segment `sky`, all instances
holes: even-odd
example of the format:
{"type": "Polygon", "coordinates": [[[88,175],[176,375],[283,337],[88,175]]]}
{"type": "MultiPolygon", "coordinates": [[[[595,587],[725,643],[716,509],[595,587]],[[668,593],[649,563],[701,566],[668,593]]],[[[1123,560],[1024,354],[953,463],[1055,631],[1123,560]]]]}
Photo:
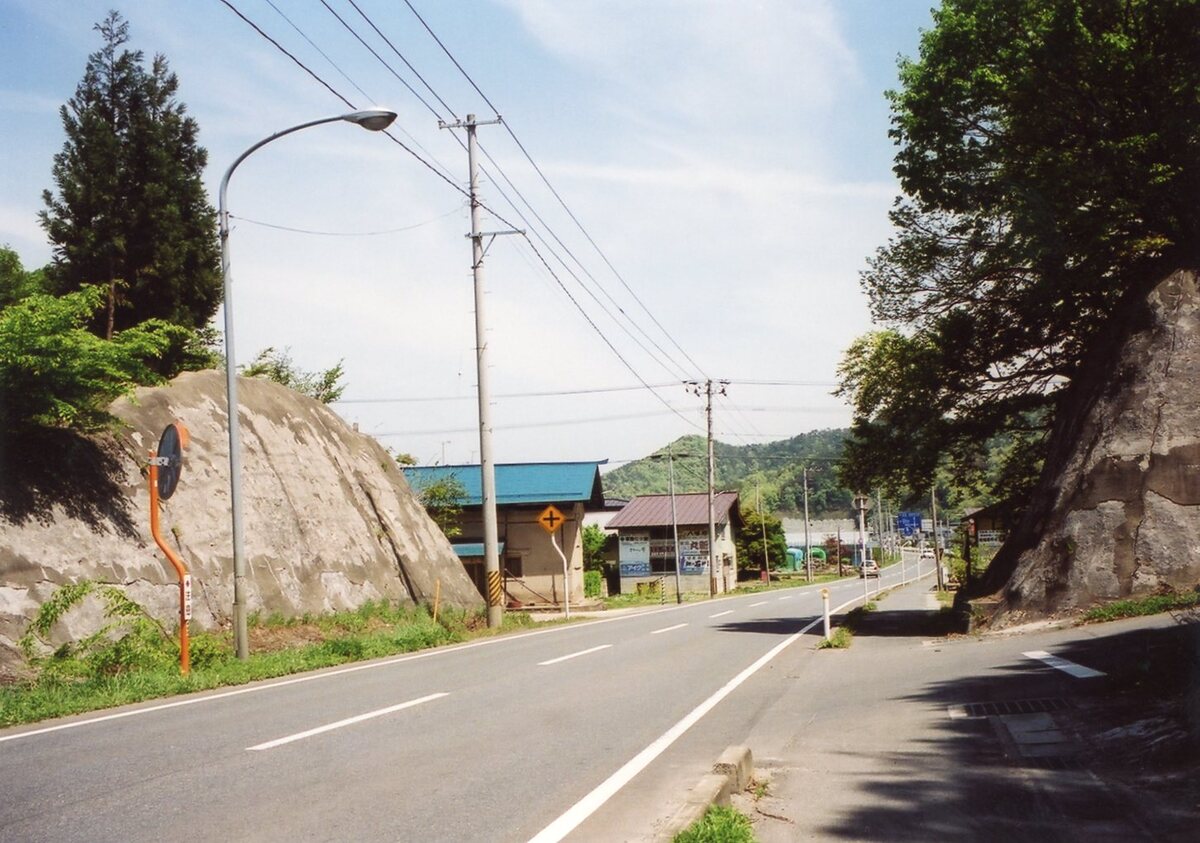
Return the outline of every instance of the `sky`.
{"type": "Polygon", "coordinates": [[[683,435],[705,433],[704,402],[683,381],[730,381],[714,402],[714,435],[730,445],[756,444],[850,423],[850,409],[834,392],[838,362],[852,339],[873,328],[858,276],[889,235],[888,211],[897,193],[886,90],[896,86],[897,58],[914,55],[935,0],[410,0],[446,51],[400,0],[0,0],[0,238],[32,269],[53,257],[37,218],[64,137],[58,108],[73,94],[100,36],[92,28],[114,6],[129,20],[132,49],[166,56],[209,158],[204,180],[214,207],[221,176],[243,150],[279,130],[351,109],[234,12],[235,8],[358,108],[381,105],[399,113],[389,138],[340,121],[297,132],[263,147],[240,164],[229,185],[235,360],[245,364],[264,348],[284,349],[306,371],[344,364],[346,390],[334,410],[382,443],[425,464],[476,462],[480,457],[465,133],[437,126],[472,114],[504,125],[480,125],[482,231],[525,231],[492,238],[484,260],[486,344],[495,461],[634,460],[683,435]]]}

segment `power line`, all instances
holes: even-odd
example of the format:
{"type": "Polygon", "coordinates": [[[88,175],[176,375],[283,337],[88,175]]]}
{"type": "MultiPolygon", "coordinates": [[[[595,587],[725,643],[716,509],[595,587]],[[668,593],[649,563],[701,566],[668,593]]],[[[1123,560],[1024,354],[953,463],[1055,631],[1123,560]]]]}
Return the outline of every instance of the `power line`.
{"type": "MultiPolygon", "coordinates": [[[[640,325],[631,318],[607,290],[588,270],[534,208],[487,150],[480,144],[480,149],[504,181],[542,226],[617,310],[664,358],[675,366],[676,370],[672,371],[625,326],[583,282],[536,230],[517,205],[499,186],[493,182],[495,188],[530,230],[534,230],[537,237],[560,264],[603,311],[652,359],[674,376],[686,377],[687,373],[640,325]]],[[[406,87],[439,122],[444,122],[443,116],[426,100],[340,15],[325,0],[321,0],[322,4],[361,45],[390,73],[406,87]]],[[[457,119],[456,113],[364,12],[351,0],[351,4],[363,19],[418,78],[451,115],[457,119]]],[[[418,147],[427,155],[433,156],[418,143],[418,147]]],[[[459,144],[465,147],[460,137],[454,135],[459,144]]],[[[445,171],[445,165],[437,162],[445,171]]]]}
{"type": "MultiPolygon", "coordinates": [[[[652,388],[620,353],[569,291],[527,234],[523,237],[542,264],[590,326],[617,357],[662,403],[687,423],[697,427],[694,422],[684,416],[652,388]]],[[[220,0],[223,4],[261,36],[275,47],[349,108],[354,109],[354,104],[246,16],[229,0],[220,0]]],[[[470,194],[452,179],[442,173],[410,147],[398,139],[390,131],[384,130],[385,135],[439,178],[463,196],[470,199],[470,194]]],[[[495,218],[511,228],[517,228],[501,215],[481,202],[481,206],[495,218]]],[[[577,282],[587,290],[578,277],[574,276],[577,282]]],[[[514,205],[514,209],[521,216],[520,212],[514,205]]]]}
{"type": "MultiPolygon", "coordinates": [[[[499,399],[542,397],[557,397],[562,396],[646,390],[647,385],[630,386],[606,387],[583,389],[513,393],[494,395],[493,397],[499,399]]],[[[399,403],[423,403],[444,401],[475,400],[473,394],[463,396],[445,396],[365,399],[341,399],[329,403],[340,404],[399,403]]],[[[663,388],[676,385],[670,382],[651,385],[656,388],[663,388]]]]}
{"type": "MultiPolygon", "coordinates": [[[[642,308],[656,326],[697,371],[704,375],[703,369],[680,345],[651,312],[633,290],[559,194],[508,123],[503,126],[524,156],[561,206],[626,290],[642,308]]],[[[495,114],[500,112],[449,50],[409,0],[405,0],[406,5],[458,70],[495,114]]]]}
{"type": "Polygon", "coordinates": [[[423,227],[460,212],[461,206],[451,211],[420,223],[389,229],[354,232],[338,232],[314,230],[287,226],[256,220],[229,213],[229,217],[243,222],[276,230],[309,235],[339,237],[382,236],[409,231],[423,227]]]}
{"type": "MultiPolygon", "coordinates": [[[[669,411],[657,410],[637,413],[603,416],[591,416],[583,418],[543,421],[494,426],[493,430],[514,430],[576,425],[597,422],[619,421],[668,415],[669,411]]],[[[477,426],[467,428],[419,430],[378,433],[367,433],[371,436],[378,437],[413,436],[469,433],[477,431],[477,426]]],[[[674,408],[668,408],[672,413],[674,408]]]]}

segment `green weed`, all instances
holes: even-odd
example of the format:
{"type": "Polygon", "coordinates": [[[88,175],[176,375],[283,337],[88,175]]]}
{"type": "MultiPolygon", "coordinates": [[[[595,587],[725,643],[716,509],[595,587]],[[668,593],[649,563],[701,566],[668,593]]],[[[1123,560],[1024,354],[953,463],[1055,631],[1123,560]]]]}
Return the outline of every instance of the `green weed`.
{"type": "Polygon", "coordinates": [[[673,843],[752,843],[756,840],[750,819],[732,807],[722,806],[711,806],[700,820],[674,837],[673,843]]]}
{"type": "Polygon", "coordinates": [[[1091,608],[1084,613],[1083,620],[1087,622],[1104,622],[1124,618],[1157,614],[1173,610],[1192,608],[1200,604],[1200,591],[1178,593],[1156,594],[1145,597],[1120,600],[1091,608]]]}

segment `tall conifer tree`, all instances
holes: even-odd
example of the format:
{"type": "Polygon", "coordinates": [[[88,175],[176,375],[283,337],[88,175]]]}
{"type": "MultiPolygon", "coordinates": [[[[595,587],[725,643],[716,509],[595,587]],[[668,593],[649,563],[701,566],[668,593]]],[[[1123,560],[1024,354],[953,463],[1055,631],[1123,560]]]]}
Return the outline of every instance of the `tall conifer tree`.
{"type": "Polygon", "coordinates": [[[70,292],[86,284],[105,284],[109,295],[93,329],[104,337],[151,318],[160,318],[191,328],[200,328],[214,315],[221,298],[219,252],[215,232],[215,213],[204,192],[201,176],[208,155],[197,143],[197,124],[175,98],[179,83],[161,54],[146,69],[141,52],[125,49],[129,26],[118,13],[112,12],[95,27],[104,41],[100,50],[90,56],[74,96],[60,110],[67,141],[54,159],[53,178],[58,192],[45,191],[41,222],[54,246],[52,274],[58,292],[70,292]]]}

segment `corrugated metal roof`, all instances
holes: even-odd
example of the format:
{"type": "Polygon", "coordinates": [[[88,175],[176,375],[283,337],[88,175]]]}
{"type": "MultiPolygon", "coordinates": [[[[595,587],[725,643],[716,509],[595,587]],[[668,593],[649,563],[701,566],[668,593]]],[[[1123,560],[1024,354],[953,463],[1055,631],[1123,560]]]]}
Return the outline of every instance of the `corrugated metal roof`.
{"type": "MultiPolygon", "coordinates": [[[[586,502],[594,509],[603,508],[603,494],[598,466],[604,462],[586,462],[501,464],[495,466],[497,505],[586,502]]],[[[479,506],[482,502],[480,465],[474,464],[424,467],[406,466],[402,469],[411,485],[416,489],[451,476],[457,479],[465,488],[466,494],[461,502],[462,506],[479,506]]]]}
{"type": "MultiPolygon", "coordinates": [[[[610,520],[606,526],[610,529],[667,526],[672,524],[671,495],[649,495],[636,497],[610,520]]],[[[679,494],[675,496],[676,524],[685,526],[708,525],[708,499],[705,493],[690,494],[679,494]]],[[[715,520],[720,526],[729,520],[731,510],[737,511],[738,492],[720,492],[714,495],[715,520]]]]}

